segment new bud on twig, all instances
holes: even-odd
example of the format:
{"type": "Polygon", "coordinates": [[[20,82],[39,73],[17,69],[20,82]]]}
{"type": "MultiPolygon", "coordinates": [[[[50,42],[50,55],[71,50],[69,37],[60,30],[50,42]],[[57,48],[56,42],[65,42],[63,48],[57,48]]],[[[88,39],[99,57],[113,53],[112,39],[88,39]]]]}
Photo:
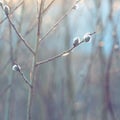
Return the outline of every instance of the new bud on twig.
{"type": "Polygon", "coordinates": [[[77,37],[73,39],[73,45],[74,47],[78,46],[80,42],[80,39],[81,38],[77,37]]]}
{"type": "Polygon", "coordinates": [[[10,12],[10,10],[9,6],[5,5],[4,6],[4,11],[7,16],[10,12]]]}
{"type": "Polygon", "coordinates": [[[79,5],[77,4],[76,3],[73,7],[74,10],[78,10],[79,9],[79,5]]]}
{"type": "Polygon", "coordinates": [[[83,38],[85,42],[87,42],[91,41],[92,37],[91,35],[93,34],[90,33],[86,33],[83,38]]]}
{"type": "Polygon", "coordinates": [[[12,66],[12,70],[15,71],[16,71],[20,72],[21,68],[19,65],[16,64],[12,66]]]}

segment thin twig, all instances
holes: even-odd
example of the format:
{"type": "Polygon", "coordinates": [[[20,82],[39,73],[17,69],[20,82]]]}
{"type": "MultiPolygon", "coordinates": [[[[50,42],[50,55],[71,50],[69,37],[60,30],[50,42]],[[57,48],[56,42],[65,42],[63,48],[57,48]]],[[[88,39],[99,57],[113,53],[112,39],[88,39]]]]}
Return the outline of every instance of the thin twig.
{"type": "MultiPolygon", "coordinates": [[[[30,28],[25,32],[24,36],[28,35],[37,25],[37,22],[36,22],[31,26],[30,24],[30,28]]],[[[42,14],[42,16],[46,13],[53,4],[55,1],[56,0],[52,0],[54,1],[50,1],[52,2],[43,10],[41,14],[42,14]]]]}
{"type": "MultiPolygon", "coordinates": [[[[21,12],[20,20],[18,30],[21,34],[23,21],[24,17],[23,19],[24,16],[25,4],[25,3],[24,1],[23,4],[21,7],[22,11],[21,12]]],[[[21,41],[18,37],[18,42],[17,40],[15,51],[14,49],[15,53],[14,52],[15,55],[15,61],[17,61],[18,57],[19,46],[21,41]]]]}
{"type": "MultiPolygon", "coordinates": [[[[15,10],[11,11],[11,14],[10,12],[9,16],[13,14],[14,12],[15,11],[22,5],[24,1],[23,0],[13,9],[15,10]]],[[[8,18],[6,16],[4,19],[0,21],[0,25],[1,24],[8,18]]]]}
{"type": "Polygon", "coordinates": [[[24,44],[29,50],[33,55],[34,53],[34,51],[26,41],[18,31],[15,26],[12,22],[9,16],[7,15],[6,15],[8,19],[9,22],[15,31],[18,36],[22,41],[24,44]]]}
{"type": "Polygon", "coordinates": [[[55,1],[56,0],[52,0],[47,7],[43,10],[42,14],[43,14],[48,11],[48,9],[52,6],[55,1]]]}
{"type": "MultiPolygon", "coordinates": [[[[33,57],[33,62],[31,72],[31,76],[30,77],[32,86],[34,86],[35,80],[35,76],[36,72],[35,67],[37,60],[38,49],[39,43],[38,45],[39,42],[41,29],[42,17],[42,12],[44,5],[44,0],[41,0],[40,6],[38,14],[38,23],[37,34],[37,38],[35,46],[35,53],[33,57]]],[[[33,87],[32,87],[29,92],[28,100],[27,113],[27,120],[31,120],[32,118],[32,111],[31,106],[32,108],[33,95],[34,91],[33,87]]]]}
{"type": "MultiPolygon", "coordinates": [[[[42,61],[37,62],[35,66],[37,67],[38,65],[50,62],[58,58],[70,53],[72,50],[84,42],[85,42],[84,39],[82,39],[79,44],[78,44],[75,46],[73,46],[67,50],[57,55],[52,57],[45,60],[40,60],[42,61]]],[[[92,32],[94,33],[90,33],[89,35],[93,35],[97,32],[92,32]]]]}
{"type": "Polygon", "coordinates": [[[79,0],[78,1],[74,3],[70,9],[58,20],[49,30],[40,40],[39,38],[39,42],[45,39],[49,34],[50,33],[63,21],[66,16],[68,16],[68,15],[73,9],[75,5],[79,2],[81,1],[79,0]]]}
{"type": "Polygon", "coordinates": [[[11,26],[9,23],[9,33],[10,31],[9,35],[10,41],[9,39],[10,49],[10,57],[12,65],[14,64],[14,53],[12,43],[13,43],[13,39],[11,26]]]}
{"type": "MultiPolygon", "coordinates": [[[[45,60],[40,61],[36,63],[36,67],[41,64],[47,63],[56,59],[63,56],[68,53],[69,54],[72,50],[78,46],[77,44],[77,46],[73,46],[67,50],[53,57],[49,58],[45,60]]],[[[85,41],[81,41],[79,44],[79,45],[84,42],[85,41]]]]}
{"type": "Polygon", "coordinates": [[[31,84],[27,79],[22,71],[19,71],[20,74],[27,85],[32,88],[32,85],[31,84]]]}
{"type": "MultiPolygon", "coordinates": [[[[113,35],[114,39],[113,37],[113,43],[111,53],[108,60],[106,68],[105,77],[105,98],[106,106],[111,115],[112,119],[115,120],[116,120],[115,112],[113,108],[111,99],[110,86],[110,71],[112,67],[113,58],[114,52],[114,46],[116,42],[116,34],[113,35]]],[[[114,24],[113,20],[114,22],[112,15],[113,11],[112,6],[113,0],[110,0],[111,5],[110,9],[109,20],[111,23],[111,25],[112,23],[114,27],[113,31],[116,33],[117,33],[116,30],[116,25],[114,25],[114,24]]]]}

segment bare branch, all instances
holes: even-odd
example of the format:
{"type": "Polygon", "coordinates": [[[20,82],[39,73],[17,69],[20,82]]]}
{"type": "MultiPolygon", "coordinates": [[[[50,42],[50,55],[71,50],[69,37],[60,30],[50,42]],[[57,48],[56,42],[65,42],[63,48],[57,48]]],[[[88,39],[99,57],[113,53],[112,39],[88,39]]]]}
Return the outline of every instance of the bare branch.
{"type": "MultiPolygon", "coordinates": [[[[36,63],[36,67],[41,64],[47,63],[52,61],[60,57],[68,55],[72,50],[78,46],[77,44],[77,46],[73,46],[67,50],[53,57],[49,58],[45,60],[40,61],[36,63]]],[[[84,42],[85,41],[81,41],[79,44],[79,45],[84,42]]]]}
{"type": "MultiPolygon", "coordinates": [[[[24,35],[26,36],[27,35],[37,26],[37,22],[36,22],[31,26],[30,27],[27,31],[26,31],[24,35]]],[[[56,0],[52,0],[54,1],[50,1],[52,2],[43,10],[41,14],[44,15],[49,9],[55,1],[56,0]]]]}
{"type": "Polygon", "coordinates": [[[52,0],[48,6],[46,7],[42,13],[43,14],[48,11],[48,10],[52,5],[55,1],[56,0],[52,0]]]}
{"type": "Polygon", "coordinates": [[[73,9],[75,5],[79,2],[81,1],[79,0],[78,1],[74,3],[70,9],[58,20],[50,29],[40,40],[39,38],[39,42],[45,39],[57,26],[63,21],[66,16],[68,16],[68,15],[73,9]]]}
{"type": "MultiPolygon", "coordinates": [[[[9,16],[13,14],[14,12],[15,11],[22,5],[24,1],[23,0],[18,4],[19,5],[15,7],[13,11],[11,11],[11,14],[10,12],[9,16]]],[[[4,19],[0,21],[0,25],[1,24],[8,18],[6,16],[4,19]]]]}
{"type": "Polygon", "coordinates": [[[19,72],[26,84],[31,88],[32,88],[32,85],[31,84],[27,79],[22,71],[19,72]]]}
{"type": "MultiPolygon", "coordinates": [[[[35,45],[35,52],[34,53],[32,66],[30,75],[32,75],[30,77],[31,81],[31,85],[34,86],[35,78],[36,74],[35,67],[37,61],[38,47],[39,43],[38,45],[39,42],[41,30],[42,16],[42,11],[44,7],[44,0],[41,0],[41,3],[39,4],[37,2],[37,5],[39,5],[38,17],[38,19],[37,23],[38,21],[37,26],[37,39],[35,45]]],[[[27,120],[32,120],[32,108],[31,110],[33,98],[33,91],[34,93],[33,88],[32,86],[29,92],[28,100],[27,113],[27,120]]]]}
{"type": "MultiPolygon", "coordinates": [[[[74,44],[73,42],[73,46],[67,50],[57,55],[52,57],[45,60],[44,60],[37,62],[35,66],[37,67],[38,66],[41,64],[47,63],[52,61],[60,57],[69,55],[70,52],[75,48],[84,42],[86,42],[84,38],[80,41],[80,42],[75,45],[74,44]]],[[[91,35],[91,36],[95,34],[97,32],[93,32],[93,33],[88,34],[91,35]]]]}
{"type": "Polygon", "coordinates": [[[21,39],[24,44],[29,50],[33,55],[34,53],[34,51],[26,41],[18,31],[15,26],[12,22],[9,16],[7,15],[6,15],[10,24],[13,28],[16,33],[20,39],[20,41],[21,39]]]}

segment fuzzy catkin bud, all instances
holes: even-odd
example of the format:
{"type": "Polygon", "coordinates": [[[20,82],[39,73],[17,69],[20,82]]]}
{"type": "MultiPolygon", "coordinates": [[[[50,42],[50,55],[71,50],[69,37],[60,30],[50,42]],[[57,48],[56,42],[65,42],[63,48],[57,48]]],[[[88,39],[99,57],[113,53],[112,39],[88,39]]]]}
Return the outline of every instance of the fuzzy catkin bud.
{"type": "Polygon", "coordinates": [[[74,48],[75,47],[79,45],[80,41],[80,39],[81,38],[77,37],[75,39],[74,37],[73,44],[74,48]]]}
{"type": "Polygon", "coordinates": [[[77,4],[76,3],[73,7],[74,10],[78,10],[79,9],[79,5],[77,4]]]}
{"type": "Polygon", "coordinates": [[[4,11],[7,16],[10,12],[10,10],[9,6],[5,5],[4,6],[4,11]]]}
{"type": "Polygon", "coordinates": [[[85,42],[87,42],[91,41],[92,37],[90,34],[91,33],[86,33],[83,38],[85,42]]]}
{"type": "Polygon", "coordinates": [[[15,71],[16,71],[20,72],[21,68],[19,65],[16,64],[12,66],[12,70],[15,71]]]}

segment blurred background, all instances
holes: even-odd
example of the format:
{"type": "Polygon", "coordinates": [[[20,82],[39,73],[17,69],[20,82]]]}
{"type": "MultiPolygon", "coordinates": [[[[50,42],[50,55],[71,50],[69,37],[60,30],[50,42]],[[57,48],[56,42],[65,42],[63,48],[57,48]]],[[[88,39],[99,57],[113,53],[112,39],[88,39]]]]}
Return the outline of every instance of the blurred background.
{"type": "MultiPolygon", "coordinates": [[[[72,46],[73,39],[76,37],[82,38],[86,32],[96,32],[91,42],[81,44],[76,48],[67,56],[54,60],[48,63],[43,64],[38,67],[37,72],[34,90],[34,94],[32,108],[32,116],[33,120],[119,120],[120,118],[120,80],[120,43],[120,0],[82,0],[75,5],[74,9],[71,9],[76,0],[44,0],[44,7],[45,11],[42,14],[41,38],[65,15],[68,10],[69,12],[65,18],[58,24],[54,28],[40,44],[39,51],[38,60],[43,60],[58,54],[72,46]]],[[[32,55],[18,37],[17,35],[10,25],[1,7],[0,9],[0,120],[26,120],[27,112],[27,102],[29,89],[18,72],[12,71],[12,66],[15,62],[20,65],[27,79],[30,79],[30,75],[32,60],[32,55]]],[[[10,17],[17,29],[31,46],[33,49],[35,46],[35,42],[37,38],[37,11],[38,7],[36,3],[41,1],[33,0],[4,0],[4,3],[8,5],[12,13],[10,17]]]]}

